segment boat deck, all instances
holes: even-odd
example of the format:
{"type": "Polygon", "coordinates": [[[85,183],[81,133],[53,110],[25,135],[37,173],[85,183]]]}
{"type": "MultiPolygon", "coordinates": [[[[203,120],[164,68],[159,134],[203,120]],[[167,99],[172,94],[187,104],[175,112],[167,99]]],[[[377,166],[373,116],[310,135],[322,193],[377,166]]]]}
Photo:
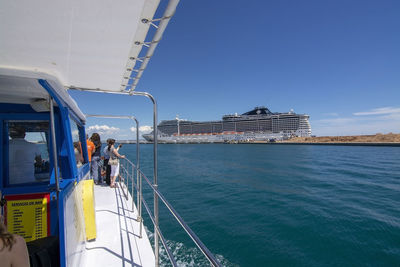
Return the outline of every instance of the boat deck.
{"type": "Polygon", "coordinates": [[[118,188],[111,188],[107,186],[103,186],[95,185],[94,191],[95,195],[95,207],[97,231],[97,240],[86,243],[86,253],[85,266],[155,266],[155,257],[149,239],[143,227],[142,231],[143,238],[139,238],[139,224],[136,220],[137,216],[137,210],[134,204],[134,210],[132,213],[132,199],[130,194],[128,194],[128,199],[126,199],[121,187],[125,185],[118,184],[118,188]]]}

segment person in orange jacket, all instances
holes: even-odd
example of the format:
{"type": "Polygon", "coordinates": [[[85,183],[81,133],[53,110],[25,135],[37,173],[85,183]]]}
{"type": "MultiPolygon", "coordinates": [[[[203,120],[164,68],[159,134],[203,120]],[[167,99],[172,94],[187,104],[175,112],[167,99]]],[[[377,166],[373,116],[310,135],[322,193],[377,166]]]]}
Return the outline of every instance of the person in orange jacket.
{"type": "MultiPolygon", "coordinates": [[[[88,137],[88,135],[86,135],[87,140],[85,141],[87,141],[87,145],[88,157],[90,165],[91,165],[92,155],[95,151],[96,149],[94,144],[88,137]]],[[[91,175],[92,177],[92,172],[91,175]]]]}

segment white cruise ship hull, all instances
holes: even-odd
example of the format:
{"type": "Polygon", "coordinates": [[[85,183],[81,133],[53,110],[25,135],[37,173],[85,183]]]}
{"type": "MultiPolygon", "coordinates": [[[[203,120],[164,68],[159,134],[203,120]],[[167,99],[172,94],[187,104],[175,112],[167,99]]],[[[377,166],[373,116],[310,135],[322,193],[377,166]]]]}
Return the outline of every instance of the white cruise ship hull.
{"type": "MultiPolygon", "coordinates": [[[[164,134],[158,134],[158,142],[165,143],[218,143],[241,142],[270,141],[275,140],[286,140],[294,136],[310,136],[309,132],[296,131],[291,132],[269,133],[237,132],[233,132],[218,134],[191,134],[173,135],[169,136],[164,134]]],[[[149,142],[153,142],[153,134],[147,134],[142,136],[149,142]]]]}

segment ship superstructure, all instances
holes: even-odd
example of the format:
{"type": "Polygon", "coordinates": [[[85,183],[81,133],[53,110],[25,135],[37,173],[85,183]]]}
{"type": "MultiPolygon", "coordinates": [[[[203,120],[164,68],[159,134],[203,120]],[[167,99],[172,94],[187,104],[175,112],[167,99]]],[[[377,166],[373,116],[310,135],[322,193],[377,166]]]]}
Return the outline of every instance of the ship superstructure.
{"type": "MultiPolygon", "coordinates": [[[[204,142],[208,143],[219,142],[242,141],[267,141],[272,139],[277,140],[281,140],[296,136],[311,136],[311,127],[309,121],[309,115],[293,113],[293,110],[285,113],[274,113],[264,106],[261,106],[240,115],[236,114],[224,115],[220,121],[211,121],[199,122],[183,120],[177,118],[174,120],[164,120],[158,125],[159,139],[160,141],[176,143],[204,142]]],[[[142,136],[148,141],[152,141],[153,134],[147,134],[142,136]]]]}

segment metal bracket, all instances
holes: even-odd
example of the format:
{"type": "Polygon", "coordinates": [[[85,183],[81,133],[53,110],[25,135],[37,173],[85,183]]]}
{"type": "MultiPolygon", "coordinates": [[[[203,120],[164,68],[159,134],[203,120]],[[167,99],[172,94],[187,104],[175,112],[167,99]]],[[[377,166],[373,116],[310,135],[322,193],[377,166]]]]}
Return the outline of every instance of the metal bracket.
{"type": "MultiPolygon", "coordinates": [[[[152,57],[150,56],[146,56],[142,57],[137,57],[136,60],[142,62],[146,59],[150,59],[152,57]]],[[[153,42],[151,43],[155,43],[157,42],[153,42]]]]}
{"type": "MultiPolygon", "coordinates": [[[[136,60],[142,62],[146,59],[150,59],[152,57],[150,56],[143,56],[145,57],[140,57],[134,58],[136,57],[131,57],[128,59],[132,60],[136,60]]],[[[142,43],[138,42],[135,42],[136,45],[140,45],[142,43]]],[[[131,69],[126,69],[129,71],[131,71],[131,69]]],[[[155,41],[151,43],[156,43],[155,41]]]]}
{"type": "Polygon", "coordinates": [[[153,22],[158,22],[166,19],[170,19],[173,15],[173,14],[169,16],[165,16],[157,19],[148,20],[150,19],[145,19],[145,18],[141,20],[142,22],[142,23],[146,24],[150,23],[149,24],[157,29],[158,29],[158,25],[157,25],[153,22]]]}
{"type": "Polygon", "coordinates": [[[135,41],[134,44],[137,45],[142,45],[148,47],[150,47],[151,44],[155,44],[159,42],[159,39],[158,41],[144,42],[135,41]]]}

